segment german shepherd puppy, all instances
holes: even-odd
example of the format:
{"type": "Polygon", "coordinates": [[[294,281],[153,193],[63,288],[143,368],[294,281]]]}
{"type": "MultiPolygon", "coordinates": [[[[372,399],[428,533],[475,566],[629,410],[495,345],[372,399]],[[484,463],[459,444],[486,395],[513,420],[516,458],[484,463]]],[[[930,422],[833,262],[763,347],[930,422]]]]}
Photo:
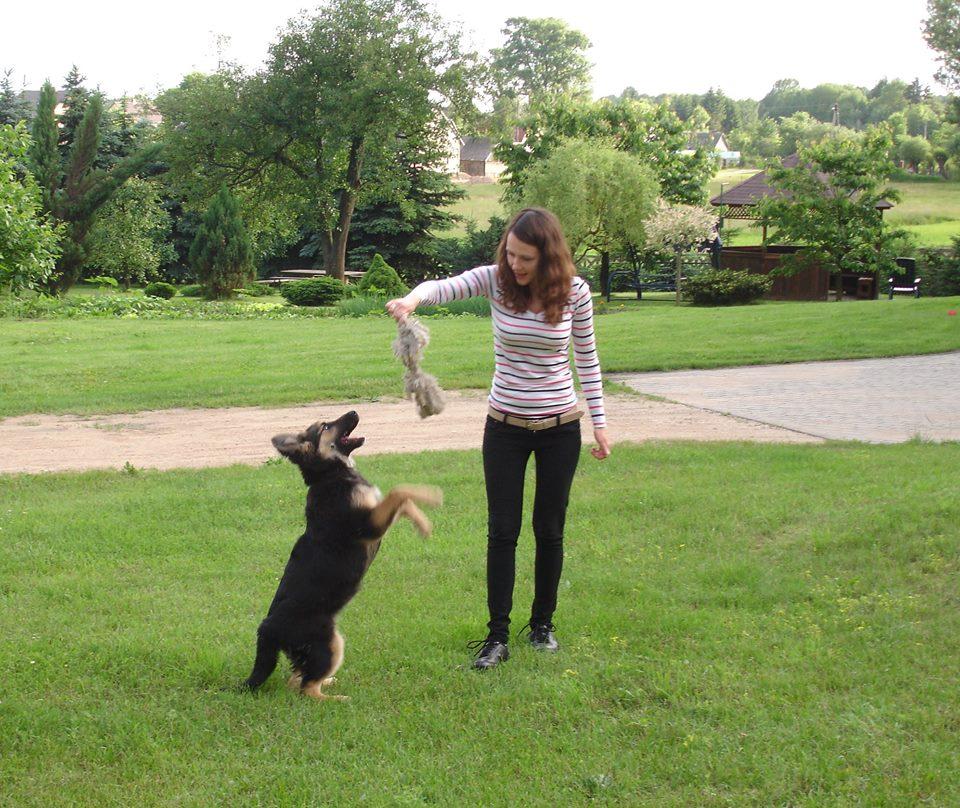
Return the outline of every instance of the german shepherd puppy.
{"type": "Polygon", "coordinates": [[[344,656],[344,641],[336,626],[336,616],[358,591],[362,579],[378,551],[382,537],[400,516],[408,517],[424,537],[431,533],[431,523],[415,503],[440,505],[443,495],[439,488],[424,486],[397,486],[384,497],[357,472],[350,453],[363,444],[364,438],[351,436],[359,421],[358,413],[351,411],[332,422],[317,421],[300,434],[280,434],[271,439],[278,452],[298,466],[308,488],[306,504],[306,532],[297,540],[265,619],[259,626],[254,668],[244,685],[251,690],[259,688],[274,670],[281,650],[292,662],[293,673],[288,684],[315,699],[346,698],[324,694],[321,688],[332,683],[344,656]]]}

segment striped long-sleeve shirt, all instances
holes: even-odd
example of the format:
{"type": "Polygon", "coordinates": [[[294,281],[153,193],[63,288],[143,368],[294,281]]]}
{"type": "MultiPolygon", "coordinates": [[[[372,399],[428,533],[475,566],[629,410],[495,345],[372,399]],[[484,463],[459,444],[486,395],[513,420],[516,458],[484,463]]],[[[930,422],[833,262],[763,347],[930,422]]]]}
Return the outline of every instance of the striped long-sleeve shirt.
{"type": "Polygon", "coordinates": [[[414,288],[414,294],[424,303],[439,304],[475,296],[485,296],[490,300],[494,341],[495,367],[489,398],[490,405],[503,412],[523,417],[540,418],[568,411],[577,404],[569,357],[572,336],[574,364],[594,428],[606,427],[601,374],[594,333],[592,300],[587,282],[578,277],[573,278],[569,299],[560,322],[555,325],[547,323],[543,313],[516,312],[506,307],[502,301],[497,280],[497,266],[479,267],[443,280],[425,282],[414,288]]]}

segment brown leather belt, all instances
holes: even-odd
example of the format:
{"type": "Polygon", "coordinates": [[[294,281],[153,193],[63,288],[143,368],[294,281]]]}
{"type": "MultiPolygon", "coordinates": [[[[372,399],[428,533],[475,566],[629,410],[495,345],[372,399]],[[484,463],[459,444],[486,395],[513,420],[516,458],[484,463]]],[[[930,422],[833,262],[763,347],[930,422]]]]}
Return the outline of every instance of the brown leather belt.
{"type": "Polygon", "coordinates": [[[543,418],[527,418],[510,415],[497,410],[492,407],[488,407],[488,416],[496,421],[534,431],[548,429],[580,419],[584,414],[582,410],[570,410],[560,414],[543,418]]]}

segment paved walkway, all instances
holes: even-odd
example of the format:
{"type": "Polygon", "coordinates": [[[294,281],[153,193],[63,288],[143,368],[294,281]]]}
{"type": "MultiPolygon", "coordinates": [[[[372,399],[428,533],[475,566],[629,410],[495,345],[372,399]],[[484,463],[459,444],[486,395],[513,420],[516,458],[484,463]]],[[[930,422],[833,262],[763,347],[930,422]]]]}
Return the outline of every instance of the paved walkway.
{"type": "Polygon", "coordinates": [[[609,377],[638,391],[714,412],[732,415],[822,438],[883,443],[901,442],[916,437],[937,441],[960,440],[960,352],[922,356],[754,366],[727,369],[623,374],[614,374],[609,377]]]}

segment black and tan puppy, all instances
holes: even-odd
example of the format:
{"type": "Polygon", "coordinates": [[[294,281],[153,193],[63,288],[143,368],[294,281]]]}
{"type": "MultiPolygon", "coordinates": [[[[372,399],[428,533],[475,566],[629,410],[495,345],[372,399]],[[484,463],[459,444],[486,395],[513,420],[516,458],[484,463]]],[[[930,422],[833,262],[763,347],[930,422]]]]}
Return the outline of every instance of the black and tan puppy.
{"type": "Polygon", "coordinates": [[[267,616],[259,626],[256,659],[245,685],[252,690],[258,689],[274,670],[281,650],[289,657],[294,671],[289,683],[306,695],[319,699],[343,698],[322,693],[322,687],[331,683],[343,659],[344,641],[336,626],[337,613],[356,595],[363,577],[378,551],[382,536],[401,515],[410,519],[424,537],[430,534],[431,524],[415,503],[441,505],[442,491],[428,486],[397,486],[384,497],[358,473],[350,453],[364,443],[363,437],[351,437],[360,419],[352,410],[333,422],[316,422],[300,434],[280,434],[271,439],[278,451],[298,466],[308,487],[306,506],[306,530],[295,544],[267,616]]]}

